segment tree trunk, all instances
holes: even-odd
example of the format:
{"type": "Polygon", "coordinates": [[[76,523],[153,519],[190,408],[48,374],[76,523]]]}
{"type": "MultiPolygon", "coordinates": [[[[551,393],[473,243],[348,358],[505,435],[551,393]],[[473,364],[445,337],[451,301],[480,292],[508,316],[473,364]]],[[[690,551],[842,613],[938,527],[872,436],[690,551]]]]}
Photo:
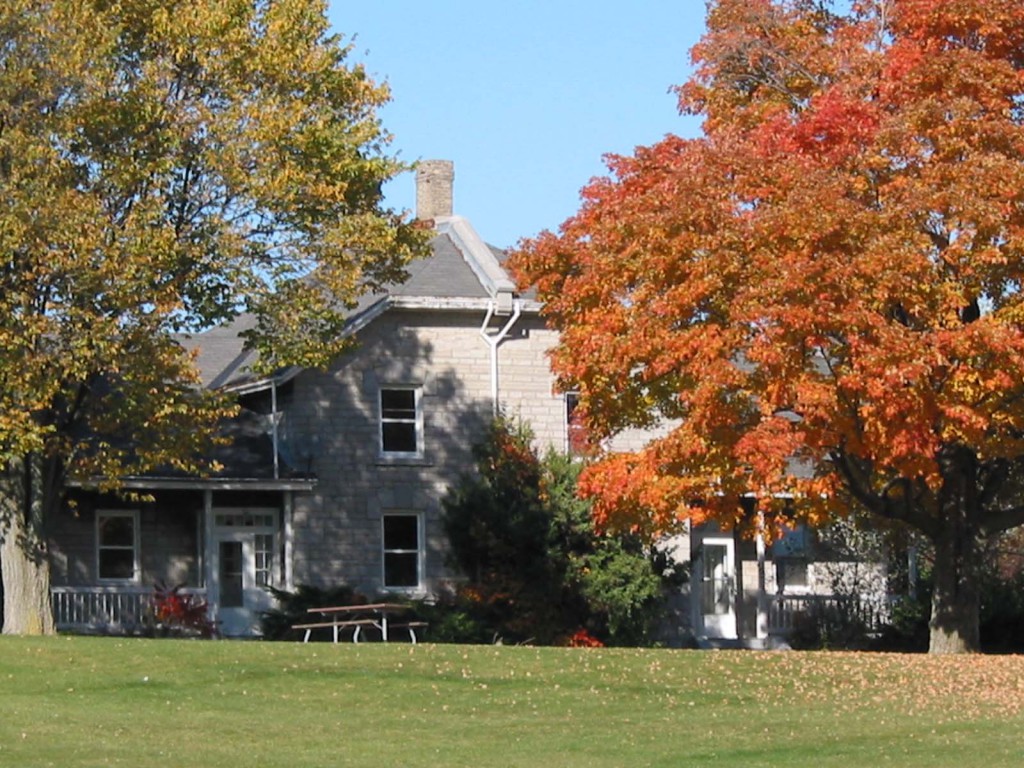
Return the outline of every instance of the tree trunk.
{"type": "Polygon", "coordinates": [[[50,599],[50,566],[43,525],[45,504],[41,462],[30,456],[22,460],[12,460],[5,469],[0,487],[0,567],[3,583],[3,634],[34,635],[55,634],[55,627],[50,599]]]}
{"type": "Polygon", "coordinates": [[[979,527],[983,516],[981,507],[983,495],[980,479],[982,468],[974,451],[961,445],[948,445],[939,453],[940,465],[943,469],[943,485],[939,495],[936,522],[930,531],[935,550],[933,577],[934,581],[930,630],[929,652],[935,654],[980,652],[979,614],[980,606],[980,591],[985,542],[979,527]]]}
{"type": "Polygon", "coordinates": [[[980,652],[979,621],[981,568],[984,549],[978,536],[968,532],[948,532],[935,542],[934,582],[930,628],[929,652],[933,654],[980,652]]]}
{"type": "Polygon", "coordinates": [[[43,547],[33,544],[17,543],[23,541],[24,527],[19,532],[17,523],[8,524],[0,549],[0,562],[4,587],[3,616],[3,634],[32,635],[53,634],[55,629],[50,600],[50,581],[49,562],[43,547]]]}

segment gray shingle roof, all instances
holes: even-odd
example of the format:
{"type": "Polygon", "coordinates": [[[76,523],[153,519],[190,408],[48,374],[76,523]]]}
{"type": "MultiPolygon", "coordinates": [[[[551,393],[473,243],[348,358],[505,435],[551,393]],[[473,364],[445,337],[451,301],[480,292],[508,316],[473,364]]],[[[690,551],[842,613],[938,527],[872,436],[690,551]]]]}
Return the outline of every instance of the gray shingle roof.
{"type": "Polygon", "coordinates": [[[251,315],[243,314],[236,318],[232,322],[193,336],[182,337],[179,341],[185,349],[198,351],[196,360],[203,386],[214,389],[225,386],[237,379],[245,377],[256,357],[255,353],[244,348],[243,341],[239,334],[253,326],[255,322],[251,315]]]}
{"type": "Polygon", "coordinates": [[[461,252],[448,234],[435,236],[431,243],[432,255],[425,259],[414,262],[408,268],[409,277],[405,282],[390,289],[391,295],[406,297],[467,298],[488,298],[489,294],[469,266],[461,252]]]}
{"type": "MultiPolygon", "coordinates": [[[[355,328],[355,321],[388,297],[434,299],[489,299],[490,293],[470,264],[470,260],[493,259],[492,266],[499,266],[505,254],[492,246],[487,246],[488,253],[466,253],[449,233],[436,235],[431,242],[431,255],[410,264],[407,269],[408,277],[404,282],[389,287],[386,292],[362,296],[350,314],[355,328]]],[[[256,359],[256,354],[246,349],[239,334],[253,326],[255,320],[251,315],[243,314],[231,322],[202,333],[180,339],[182,346],[189,350],[197,350],[197,362],[203,386],[214,388],[239,385],[253,379],[250,368],[256,359]]]]}

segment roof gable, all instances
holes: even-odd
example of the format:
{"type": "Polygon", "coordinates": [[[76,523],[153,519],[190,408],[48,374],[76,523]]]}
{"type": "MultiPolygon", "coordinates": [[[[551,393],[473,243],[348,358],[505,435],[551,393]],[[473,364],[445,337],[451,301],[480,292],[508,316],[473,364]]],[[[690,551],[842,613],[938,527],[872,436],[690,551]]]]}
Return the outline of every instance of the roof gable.
{"type": "MultiPolygon", "coordinates": [[[[431,251],[429,256],[411,263],[407,268],[407,279],[401,283],[388,286],[385,291],[362,296],[348,318],[345,335],[354,334],[392,306],[406,304],[411,306],[460,309],[477,305],[484,309],[492,301],[510,301],[516,288],[501,263],[503,252],[484,243],[466,219],[455,216],[437,219],[437,234],[430,243],[431,251]]],[[[256,380],[251,371],[257,355],[246,348],[240,334],[254,325],[252,315],[243,314],[226,324],[202,333],[180,338],[181,345],[188,350],[195,350],[202,383],[204,387],[238,389],[263,387],[269,383],[256,380]]]]}
{"type": "Polygon", "coordinates": [[[440,233],[431,240],[431,255],[408,265],[408,280],[389,288],[388,294],[394,296],[432,298],[489,298],[490,294],[477,276],[453,238],[447,233],[440,233]]]}

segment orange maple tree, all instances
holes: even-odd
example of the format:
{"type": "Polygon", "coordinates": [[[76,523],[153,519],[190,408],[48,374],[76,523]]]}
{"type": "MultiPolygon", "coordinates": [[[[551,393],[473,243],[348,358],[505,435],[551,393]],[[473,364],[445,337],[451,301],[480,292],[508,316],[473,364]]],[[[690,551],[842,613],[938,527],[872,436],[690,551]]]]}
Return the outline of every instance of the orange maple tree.
{"type": "Polygon", "coordinates": [[[522,282],[536,285],[550,323],[562,333],[552,362],[565,383],[578,390],[589,435],[600,441],[630,427],[657,428],[657,437],[638,453],[605,453],[586,470],[582,484],[603,524],[667,532],[686,520],[744,524],[741,497],[754,494],[769,526],[800,520],[818,524],[855,506],[920,530],[936,547],[931,651],[948,652],[978,649],[978,577],[985,543],[999,532],[1024,522],[1024,5],[1018,0],[716,0],[709,3],[707,33],[693,51],[695,75],[678,89],[682,111],[703,115],[703,137],[691,141],[671,136],[628,157],[608,157],[611,176],[591,181],[581,207],[560,229],[525,242],[512,260],[522,282]]]}

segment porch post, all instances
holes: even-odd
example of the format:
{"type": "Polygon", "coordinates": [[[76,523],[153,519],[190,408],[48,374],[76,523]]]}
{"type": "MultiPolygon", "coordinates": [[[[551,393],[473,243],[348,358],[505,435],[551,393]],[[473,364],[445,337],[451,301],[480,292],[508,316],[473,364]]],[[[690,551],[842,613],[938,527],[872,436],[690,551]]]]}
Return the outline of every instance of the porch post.
{"type": "Polygon", "coordinates": [[[283,513],[284,517],[283,524],[283,572],[284,588],[288,591],[294,591],[293,550],[294,544],[293,521],[294,505],[292,491],[286,490],[284,494],[283,513]]]}
{"type": "Polygon", "coordinates": [[[757,590],[756,621],[756,638],[762,640],[768,637],[768,614],[765,565],[766,551],[764,537],[764,513],[759,509],[757,513],[757,528],[755,538],[755,542],[757,561],[757,577],[758,581],[757,590]]]}
{"type": "Polygon", "coordinates": [[[206,583],[206,572],[205,541],[206,519],[205,498],[203,509],[196,514],[195,525],[195,534],[196,538],[195,543],[196,571],[195,577],[197,588],[205,589],[206,583]]]}
{"type": "Polygon", "coordinates": [[[207,592],[207,600],[212,616],[213,608],[210,591],[213,583],[213,576],[212,567],[214,558],[212,553],[214,521],[213,516],[213,493],[211,489],[204,489],[203,494],[203,556],[202,561],[203,585],[207,592]]]}
{"type": "Polygon", "coordinates": [[[706,636],[701,607],[701,602],[703,598],[703,539],[691,533],[691,570],[692,576],[690,580],[691,585],[690,604],[691,624],[697,636],[706,636]]]}

